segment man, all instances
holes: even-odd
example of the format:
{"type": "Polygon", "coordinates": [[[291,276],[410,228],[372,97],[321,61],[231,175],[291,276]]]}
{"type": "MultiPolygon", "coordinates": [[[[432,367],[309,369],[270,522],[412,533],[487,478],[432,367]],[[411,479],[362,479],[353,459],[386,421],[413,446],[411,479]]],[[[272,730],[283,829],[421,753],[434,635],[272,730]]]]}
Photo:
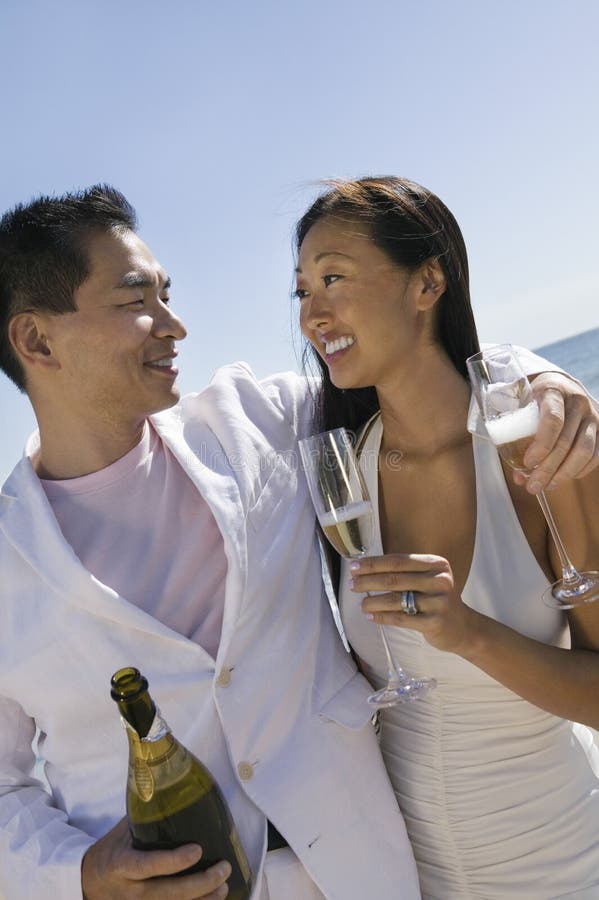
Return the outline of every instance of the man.
{"type": "MultiPolygon", "coordinates": [[[[323,593],[313,511],[294,456],[297,436],[308,430],[311,408],[304,380],[288,374],[258,383],[244,365],[223,368],[205,391],[178,402],[176,344],[187,332],[169,305],[169,278],[135,231],[135,213],[119,192],[99,186],[57,199],[43,198],[6,215],[0,224],[0,350],[3,369],[29,396],[40,427],[3,489],[0,504],[0,887],[9,898],[185,898],[226,896],[227,862],[200,874],[171,877],[200,857],[198,846],[143,853],[132,849],[124,820],[125,742],[109,692],[109,676],[123,665],[134,665],[148,676],[152,693],[176,735],[209,766],[225,793],[256,879],[255,897],[262,900],[383,896],[418,898],[419,890],[411,849],[377,749],[365,699],[370,690],[339,642],[323,593]],[[33,779],[35,730],[48,784],[33,779]],[[290,846],[266,842],[272,822],[290,846]]],[[[579,434],[593,429],[592,409],[574,384],[579,434]]],[[[580,469],[589,463],[577,440],[571,453],[580,469]]]]}

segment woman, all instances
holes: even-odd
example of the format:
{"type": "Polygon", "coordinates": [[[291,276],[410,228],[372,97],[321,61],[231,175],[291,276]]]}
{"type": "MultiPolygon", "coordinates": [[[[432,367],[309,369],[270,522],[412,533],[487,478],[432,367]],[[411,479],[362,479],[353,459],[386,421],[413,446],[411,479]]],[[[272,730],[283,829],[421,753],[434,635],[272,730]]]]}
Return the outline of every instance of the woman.
{"type": "MultiPolygon", "coordinates": [[[[599,898],[599,779],[588,761],[593,748],[589,730],[571,721],[599,727],[599,602],[566,615],[542,605],[541,594],[561,570],[535,495],[534,475],[527,491],[503,467],[490,442],[471,438],[466,428],[471,397],[464,360],[479,349],[469,297],[467,257],[459,227],[443,203],[423,187],[402,179],[388,177],[336,183],[310,207],[297,226],[297,292],[302,330],[323,370],[318,430],[344,425],[363,434],[362,460],[378,458],[378,467],[362,465],[378,510],[377,536],[371,558],[341,565],[340,599],[347,635],[375,687],[384,685],[386,666],[375,623],[385,624],[397,660],[412,674],[435,677],[439,686],[424,699],[383,711],[380,746],[413,842],[424,898],[599,898]],[[400,602],[401,591],[414,591],[419,615],[404,615],[400,602]]],[[[571,480],[552,493],[552,508],[577,566],[599,569],[598,470],[581,482],[571,480]]]]}

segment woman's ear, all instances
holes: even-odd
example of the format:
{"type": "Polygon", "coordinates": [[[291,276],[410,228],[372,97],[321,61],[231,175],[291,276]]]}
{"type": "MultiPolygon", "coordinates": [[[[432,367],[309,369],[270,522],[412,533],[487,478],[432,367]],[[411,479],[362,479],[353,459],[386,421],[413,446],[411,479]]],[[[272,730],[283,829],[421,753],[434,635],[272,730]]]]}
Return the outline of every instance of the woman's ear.
{"type": "Polygon", "coordinates": [[[9,339],[16,354],[24,367],[28,372],[33,367],[55,368],[59,365],[53,355],[48,343],[43,323],[43,318],[35,312],[24,312],[14,316],[9,323],[8,332],[9,339]]]}
{"type": "Polygon", "coordinates": [[[446,287],[446,279],[442,268],[437,258],[430,258],[423,263],[421,270],[421,282],[422,286],[418,305],[420,310],[424,310],[432,308],[445,291],[446,287]]]}

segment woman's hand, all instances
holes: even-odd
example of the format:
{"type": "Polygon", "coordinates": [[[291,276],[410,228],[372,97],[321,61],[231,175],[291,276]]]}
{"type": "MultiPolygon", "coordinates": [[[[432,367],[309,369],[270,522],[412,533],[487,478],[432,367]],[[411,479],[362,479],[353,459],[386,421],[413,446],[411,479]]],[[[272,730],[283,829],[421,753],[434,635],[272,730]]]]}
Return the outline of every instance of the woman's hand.
{"type": "Polygon", "coordinates": [[[515,482],[526,487],[529,492],[535,494],[543,489],[554,487],[570,479],[584,477],[599,465],[599,405],[580,384],[568,376],[554,372],[545,372],[531,379],[534,394],[540,407],[540,419],[537,433],[525,456],[525,464],[535,472],[528,478],[518,471],[513,474],[515,482]]]}
{"type": "Polygon", "coordinates": [[[378,624],[419,630],[429,643],[438,649],[465,655],[466,648],[471,646],[480,615],[470,608],[455,594],[453,574],[449,562],[440,556],[428,554],[404,554],[394,553],[376,557],[363,558],[349,563],[352,574],[352,590],[360,594],[373,593],[362,600],[362,610],[378,624]],[[401,593],[410,590],[414,592],[418,615],[408,615],[401,609],[401,593]]]}

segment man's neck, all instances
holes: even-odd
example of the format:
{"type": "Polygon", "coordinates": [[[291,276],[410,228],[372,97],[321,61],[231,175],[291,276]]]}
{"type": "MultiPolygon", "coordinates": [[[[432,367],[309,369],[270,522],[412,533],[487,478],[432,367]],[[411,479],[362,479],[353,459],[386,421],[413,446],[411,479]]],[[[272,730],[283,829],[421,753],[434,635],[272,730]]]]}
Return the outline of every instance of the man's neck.
{"type": "Polygon", "coordinates": [[[36,474],[41,478],[51,480],[61,480],[79,477],[102,470],[122,457],[139,444],[144,433],[145,419],[134,428],[117,431],[100,428],[90,430],[57,434],[55,429],[45,429],[40,422],[40,447],[33,457],[32,462],[36,474]]]}

